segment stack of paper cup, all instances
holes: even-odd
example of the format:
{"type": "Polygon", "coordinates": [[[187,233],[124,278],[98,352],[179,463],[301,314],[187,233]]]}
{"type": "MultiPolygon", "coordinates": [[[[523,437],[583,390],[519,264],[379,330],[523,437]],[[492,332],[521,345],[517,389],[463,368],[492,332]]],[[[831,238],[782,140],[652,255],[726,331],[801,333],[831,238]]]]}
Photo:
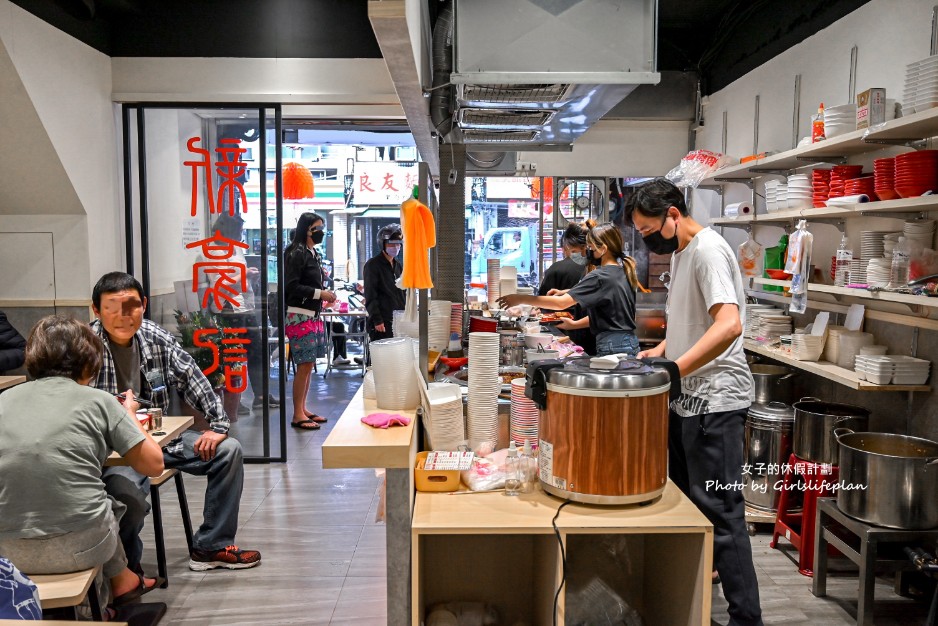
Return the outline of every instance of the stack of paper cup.
{"type": "Polygon", "coordinates": [[[467,428],[471,448],[476,451],[484,442],[490,442],[494,445],[498,439],[498,398],[501,388],[501,380],[498,372],[500,349],[500,337],[498,333],[474,332],[469,334],[468,412],[467,419],[467,428]]]}
{"type": "Polygon", "coordinates": [[[456,333],[458,339],[461,342],[463,331],[463,305],[458,303],[453,303],[451,307],[450,318],[450,335],[452,339],[452,333],[456,333]]]}
{"type": "Polygon", "coordinates": [[[500,270],[500,259],[487,259],[487,294],[489,306],[494,308],[500,295],[499,290],[499,282],[501,277],[500,270]]]}
{"type": "Polygon", "coordinates": [[[512,381],[511,386],[510,433],[511,438],[518,447],[522,447],[527,440],[531,441],[532,446],[537,447],[538,441],[538,426],[539,412],[536,404],[525,396],[526,378],[520,378],[512,381]]]}
{"type": "Polygon", "coordinates": [[[408,410],[416,408],[419,400],[419,390],[416,377],[414,340],[410,338],[396,337],[391,339],[383,339],[370,343],[370,349],[374,379],[376,401],[379,408],[390,410],[408,410]]]}
{"type": "Polygon", "coordinates": [[[403,310],[393,311],[393,324],[392,329],[394,337],[408,337],[419,338],[419,323],[416,321],[411,322],[405,321],[403,310]]]}
{"type": "Polygon", "coordinates": [[[428,423],[428,433],[432,449],[438,451],[446,450],[455,451],[465,440],[465,430],[462,394],[459,386],[451,383],[430,383],[426,389],[429,419],[425,418],[428,423]]]}

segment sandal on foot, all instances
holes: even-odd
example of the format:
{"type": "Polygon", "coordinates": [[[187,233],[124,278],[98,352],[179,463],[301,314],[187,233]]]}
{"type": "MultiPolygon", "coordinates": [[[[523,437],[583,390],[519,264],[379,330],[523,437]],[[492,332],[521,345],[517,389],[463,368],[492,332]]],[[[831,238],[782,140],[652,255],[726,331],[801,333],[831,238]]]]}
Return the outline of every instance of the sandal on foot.
{"type": "Polygon", "coordinates": [[[318,423],[327,423],[328,419],[319,415],[305,411],[308,421],[312,421],[318,423]]]}
{"type": "Polygon", "coordinates": [[[139,598],[143,595],[159,587],[166,582],[162,577],[156,577],[153,585],[148,587],[144,576],[137,574],[139,584],[133,589],[113,599],[114,606],[121,606],[139,598]]]}
{"type": "Polygon", "coordinates": [[[318,430],[320,427],[316,421],[312,419],[307,419],[299,422],[291,421],[291,426],[298,429],[305,430],[318,430]]]}

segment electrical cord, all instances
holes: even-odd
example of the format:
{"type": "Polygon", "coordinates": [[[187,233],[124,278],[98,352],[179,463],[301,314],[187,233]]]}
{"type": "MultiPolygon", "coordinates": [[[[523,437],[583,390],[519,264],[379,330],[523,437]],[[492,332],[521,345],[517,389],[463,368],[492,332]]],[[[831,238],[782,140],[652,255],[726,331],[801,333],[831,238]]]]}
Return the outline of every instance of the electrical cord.
{"type": "Polygon", "coordinates": [[[554,597],[552,618],[554,626],[557,626],[557,612],[559,596],[565,584],[566,572],[566,564],[564,544],[558,528],[556,522],[562,509],[569,504],[571,504],[571,500],[565,500],[558,508],[551,522],[555,534],[557,538],[560,549],[562,562],[562,578],[554,597]]]}

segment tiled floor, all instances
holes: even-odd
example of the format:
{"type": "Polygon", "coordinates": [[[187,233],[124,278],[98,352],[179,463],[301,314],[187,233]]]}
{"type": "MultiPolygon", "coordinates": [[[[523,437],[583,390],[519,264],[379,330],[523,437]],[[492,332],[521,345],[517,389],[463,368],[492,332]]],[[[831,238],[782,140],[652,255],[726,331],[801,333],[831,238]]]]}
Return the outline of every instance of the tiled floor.
{"type": "MultiPolygon", "coordinates": [[[[354,372],[332,374],[326,382],[316,376],[310,394],[310,406],[331,420],[317,433],[288,429],[288,463],[247,466],[238,537],[240,546],[262,550],[264,563],[254,570],[189,572],[178,508],[172,486],[163,490],[162,498],[168,547],[170,587],[149,594],[146,599],[165,602],[170,606],[163,624],[224,625],[248,624],[385,625],[385,525],[375,522],[380,484],[373,470],[324,470],[321,466],[321,444],[362,380],[354,372]]],[[[768,549],[769,535],[762,531],[753,541],[765,623],[804,626],[855,625],[857,583],[854,574],[837,575],[828,582],[828,598],[815,598],[810,591],[811,580],[798,574],[790,549],[768,549]]],[[[877,582],[876,626],[921,625],[927,612],[927,604],[894,596],[891,579],[881,578],[877,582]]],[[[205,479],[185,476],[194,524],[200,523],[205,479]]],[[[719,587],[713,590],[713,624],[727,624],[726,605],[719,587]]],[[[151,573],[156,571],[152,535],[146,528],[144,566],[151,573]]]]}

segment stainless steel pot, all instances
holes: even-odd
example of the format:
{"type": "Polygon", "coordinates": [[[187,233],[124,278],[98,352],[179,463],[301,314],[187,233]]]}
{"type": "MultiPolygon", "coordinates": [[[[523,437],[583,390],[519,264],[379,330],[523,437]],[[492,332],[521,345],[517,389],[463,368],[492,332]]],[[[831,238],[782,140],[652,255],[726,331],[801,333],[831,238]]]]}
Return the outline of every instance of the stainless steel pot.
{"type": "Polygon", "coordinates": [[[783,366],[773,365],[753,364],[749,366],[754,380],[755,398],[755,404],[767,404],[773,402],[781,402],[790,405],[794,397],[794,391],[793,386],[795,374],[793,370],[783,366]]]}
{"type": "Polygon", "coordinates": [[[846,514],[874,525],[911,530],[938,528],[938,443],[926,439],[886,433],[855,432],[845,428],[837,428],[836,433],[839,447],[840,461],[837,506],[846,514]]]}
{"type": "Polygon", "coordinates": [[[833,431],[835,427],[845,427],[857,431],[867,431],[870,413],[868,409],[853,405],[824,402],[816,398],[803,398],[793,405],[794,410],[793,453],[801,459],[809,462],[834,465],[838,465],[839,453],[833,431]]]}
{"type": "Polygon", "coordinates": [[[766,511],[776,511],[781,493],[780,487],[783,477],[782,466],[787,463],[792,450],[792,431],[794,419],[793,408],[781,402],[772,402],[767,404],[753,404],[748,412],[745,428],[745,450],[744,497],[746,503],[755,508],[766,511]]]}

